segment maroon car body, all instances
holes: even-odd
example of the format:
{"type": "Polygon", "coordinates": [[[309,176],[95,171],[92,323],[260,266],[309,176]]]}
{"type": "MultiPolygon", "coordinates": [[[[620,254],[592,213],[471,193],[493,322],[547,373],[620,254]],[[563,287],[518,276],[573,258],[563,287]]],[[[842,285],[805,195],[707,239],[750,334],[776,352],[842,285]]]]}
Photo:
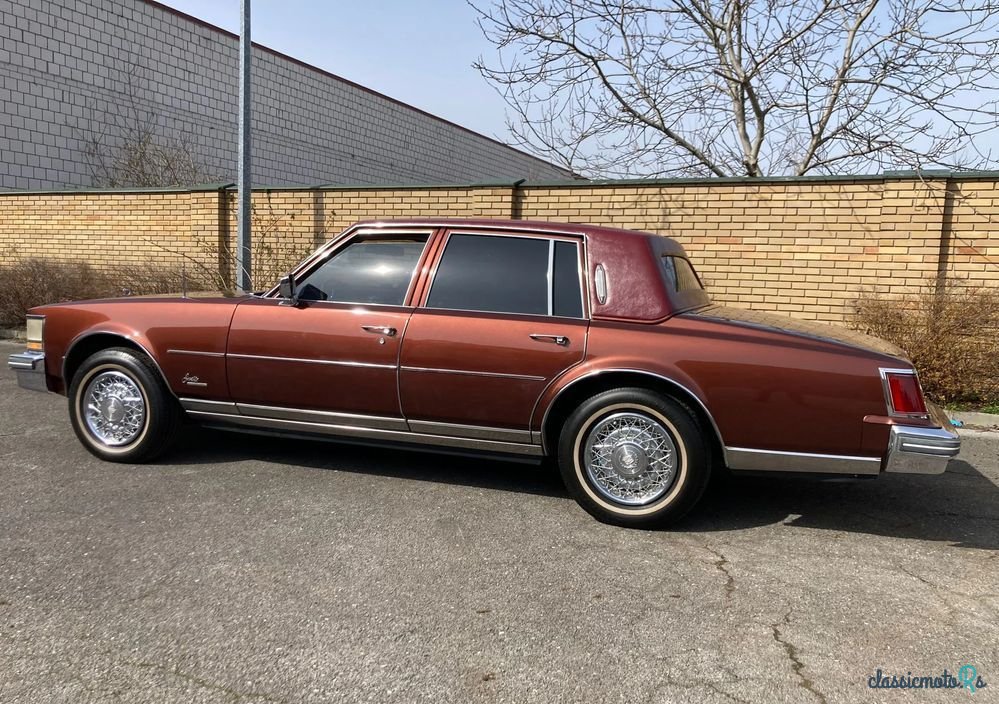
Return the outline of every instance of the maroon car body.
{"type": "MultiPolygon", "coordinates": [[[[702,464],[734,470],[783,471],[874,476],[883,471],[941,472],[958,450],[958,439],[941,413],[923,401],[912,364],[888,343],[848,330],[711,304],[681,246],[665,236],[592,226],[485,220],[419,220],[356,224],[303,262],[282,287],[252,296],[129,298],[47,305],[30,312],[43,334],[26,353],[10,358],[24,385],[73,396],[75,379],[93,356],[109,348],[132,350],[149,364],[186,416],[209,425],[236,429],[414,443],[533,456],[581,453],[582,435],[573,450],[559,451],[566,425],[587,400],[622,389],[643,390],[685,409],[694,431],[669,422],[679,411],[649,402],[629,417],[638,425],[604,428],[604,446],[620,454],[603,462],[621,486],[639,482],[626,471],[633,461],[643,470],[673,452],[673,482],[690,444],[679,436],[697,434],[702,464]],[[659,441],[625,439],[649,430],[659,441]],[[660,426],[647,429],[643,417],[660,426]]],[[[624,503],[618,517],[612,496],[582,488],[597,515],[620,522],[645,522],[642,503],[624,503]]],[[[91,402],[78,400],[78,433],[87,434],[87,408],[100,426],[116,413],[91,392],[91,402]]],[[[109,459],[134,459],[127,451],[110,456],[92,441],[88,448],[109,459]]]]}

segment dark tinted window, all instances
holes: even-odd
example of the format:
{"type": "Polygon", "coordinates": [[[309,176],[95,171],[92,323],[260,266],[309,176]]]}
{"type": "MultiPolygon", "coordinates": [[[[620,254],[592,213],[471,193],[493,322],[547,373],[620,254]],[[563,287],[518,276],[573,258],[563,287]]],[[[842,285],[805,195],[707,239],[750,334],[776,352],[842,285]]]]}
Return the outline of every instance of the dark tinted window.
{"type": "Polygon", "coordinates": [[[427,302],[427,308],[433,308],[544,315],[548,315],[548,277],[549,241],[544,239],[473,235],[451,235],[441,259],[427,302]]]}
{"type": "Polygon", "coordinates": [[[555,316],[580,318],[583,316],[578,256],[578,248],[575,243],[562,241],[555,241],[554,260],[553,312],[555,316]]]}
{"type": "Polygon", "coordinates": [[[688,260],[680,257],[668,256],[663,256],[662,260],[668,282],[674,291],[679,292],[694,290],[702,290],[703,287],[688,260]]]}
{"type": "Polygon", "coordinates": [[[427,237],[423,235],[353,241],[299,283],[299,297],[304,300],[391,305],[402,305],[414,271],[425,245],[427,237]]]}

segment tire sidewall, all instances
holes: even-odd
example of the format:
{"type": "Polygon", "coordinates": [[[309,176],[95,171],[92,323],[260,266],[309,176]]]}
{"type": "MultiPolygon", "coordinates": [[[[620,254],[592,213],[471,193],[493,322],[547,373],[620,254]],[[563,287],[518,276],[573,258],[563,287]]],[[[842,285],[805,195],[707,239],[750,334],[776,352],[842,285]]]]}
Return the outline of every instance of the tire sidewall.
{"type": "Polygon", "coordinates": [[[701,496],[710,473],[706,444],[697,421],[685,407],[674,401],[643,389],[618,389],[604,392],[588,399],[570,416],[562,430],[559,446],[559,467],[568,489],[575,499],[590,513],[601,520],[619,525],[650,526],[677,519],[686,513],[701,496]],[[669,435],[676,449],[676,476],[666,493],[650,504],[635,506],[615,502],[601,494],[591,483],[582,459],[588,434],[601,419],[622,411],[638,413],[660,424],[669,435]]]}
{"type": "Polygon", "coordinates": [[[103,459],[114,461],[138,460],[146,455],[149,447],[154,440],[161,420],[159,416],[164,400],[160,383],[147,366],[126,350],[112,349],[95,353],[83,362],[72,380],[69,396],[70,415],[73,428],[79,439],[90,452],[103,459]],[[142,430],[137,438],[126,445],[118,446],[107,446],[93,435],[86,424],[84,409],[85,400],[84,394],[91,380],[101,372],[116,371],[128,377],[138,388],[145,406],[145,416],[142,430]]]}

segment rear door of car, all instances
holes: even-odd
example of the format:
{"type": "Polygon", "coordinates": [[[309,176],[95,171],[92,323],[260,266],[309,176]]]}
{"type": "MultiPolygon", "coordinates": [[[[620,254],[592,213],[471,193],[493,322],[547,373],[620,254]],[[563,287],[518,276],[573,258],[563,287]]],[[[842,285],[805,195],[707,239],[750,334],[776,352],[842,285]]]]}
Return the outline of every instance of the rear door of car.
{"type": "Polygon", "coordinates": [[[578,237],[555,234],[454,229],[447,233],[408,327],[400,354],[400,400],[411,431],[516,442],[530,442],[530,420],[537,400],[551,381],[565,370],[583,360],[588,326],[582,277],[583,241],[578,237]]]}

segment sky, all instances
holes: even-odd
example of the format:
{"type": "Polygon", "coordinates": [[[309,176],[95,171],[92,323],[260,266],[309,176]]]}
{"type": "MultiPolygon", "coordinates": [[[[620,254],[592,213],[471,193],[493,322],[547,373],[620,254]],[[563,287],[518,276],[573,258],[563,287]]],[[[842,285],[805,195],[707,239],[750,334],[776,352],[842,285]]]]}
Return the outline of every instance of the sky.
{"type": "MultiPolygon", "coordinates": [[[[251,35],[254,41],[396,99],[503,142],[510,142],[505,125],[505,102],[471,65],[480,55],[492,55],[496,50],[486,41],[475,22],[475,11],[462,0],[354,0],[350,2],[313,0],[252,0],[251,35]]],[[[164,4],[232,32],[239,33],[240,0],[158,0],[164,4]]]]}

